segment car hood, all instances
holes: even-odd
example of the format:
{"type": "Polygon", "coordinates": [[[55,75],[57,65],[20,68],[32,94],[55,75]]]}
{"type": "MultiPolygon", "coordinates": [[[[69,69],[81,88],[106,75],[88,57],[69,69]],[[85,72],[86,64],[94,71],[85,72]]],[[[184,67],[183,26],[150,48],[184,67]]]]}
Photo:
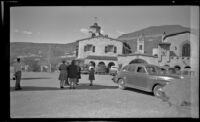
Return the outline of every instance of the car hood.
{"type": "Polygon", "coordinates": [[[153,76],[157,78],[156,79],[164,80],[169,81],[173,80],[174,79],[181,79],[182,77],[178,75],[155,75],[153,76]]]}

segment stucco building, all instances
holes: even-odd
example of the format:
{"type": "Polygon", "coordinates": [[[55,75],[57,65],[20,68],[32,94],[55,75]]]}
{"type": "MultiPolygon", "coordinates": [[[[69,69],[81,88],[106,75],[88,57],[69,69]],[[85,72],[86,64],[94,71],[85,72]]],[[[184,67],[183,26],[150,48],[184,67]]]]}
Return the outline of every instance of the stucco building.
{"type": "Polygon", "coordinates": [[[116,39],[109,37],[107,36],[109,35],[102,35],[101,32],[101,27],[96,23],[93,24],[95,25],[90,26],[90,29],[91,37],[83,39],[77,40],[77,45],[76,52],[77,60],[81,60],[84,64],[89,64],[90,62],[94,64],[94,66],[100,65],[105,65],[106,67],[110,67],[113,65],[118,65],[118,55],[130,53],[130,49],[126,44],[126,43],[116,39]]]}
{"type": "MultiPolygon", "coordinates": [[[[184,31],[184,32],[177,33],[165,35],[165,32],[160,39],[162,40],[156,40],[160,43],[156,43],[156,47],[154,42],[154,47],[147,49],[148,45],[146,42],[149,40],[145,40],[145,35],[142,35],[138,37],[136,43],[134,53],[126,55],[119,55],[118,58],[118,63],[123,65],[136,62],[142,62],[156,65],[161,66],[173,67],[173,68],[177,67],[181,69],[181,70],[187,68],[191,68],[191,48],[195,49],[196,46],[193,44],[197,43],[195,40],[191,39],[191,36],[195,36],[193,34],[188,31],[184,31]],[[147,50],[151,50],[151,54],[150,51],[147,50]],[[192,42],[193,46],[191,44],[192,42]]],[[[197,53],[199,52],[194,52],[197,53]]]]}
{"type": "MultiPolygon", "coordinates": [[[[131,38],[131,40],[121,39],[116,39],[109,37],[106,35],[101,34],[101,27],[95,22],[90,28],[91,37],[83,39],[77,40],[77,44],[76,53],[77,60],[81,60],[85,64],[93,63],[95,67],[100,64],[104,65],[108,68],[113,65],[125,65],[131,63],[136,63],[140,62],[152,64],[160,66],[179,67],[181,70],[185,68],[191,68],[191,41],[193,45],[195,43],[193,39],[191,40],[191,36],[193,35],[189,30],[176,33],[171,33],[166,35],[165,32],[162,34],[147,35],[141,34],[136,37],[131,38]],[[132,42],[127,45],[126,41],[132,42]]],[[[197,46],[192,45],[195,47],[197,46]]]]}

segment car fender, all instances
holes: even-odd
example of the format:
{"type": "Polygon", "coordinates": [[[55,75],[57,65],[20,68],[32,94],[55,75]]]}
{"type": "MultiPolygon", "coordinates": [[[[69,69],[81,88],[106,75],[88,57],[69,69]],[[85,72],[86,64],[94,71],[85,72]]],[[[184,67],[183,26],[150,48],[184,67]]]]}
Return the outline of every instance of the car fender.
{"type": "Polygon", "coordinates": [[[160,80],[156,80],[152,86],[152,91],[153,89],[156,85],[159,85],[163,87],[169,83],[168,81],[160,80]]]}

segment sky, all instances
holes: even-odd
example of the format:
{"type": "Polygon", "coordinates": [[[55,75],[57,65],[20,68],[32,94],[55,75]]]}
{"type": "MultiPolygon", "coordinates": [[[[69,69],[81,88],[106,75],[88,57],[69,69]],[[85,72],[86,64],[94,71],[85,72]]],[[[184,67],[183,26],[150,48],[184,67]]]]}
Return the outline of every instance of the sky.
{"type": "Polygon", "coordinates": [[[123,34],[128,33],[134,32],[151,26],[170,25],[180,25],[186,27],[190,27],[190,10],[191,6],[54,6],[50,7],[46,6],[38,6],[40,7],[32,6],[27,7],[10,7],[10,42],[23,42],[46,43],[57,43],[64,44],[74,42],[77,40],[89,37],[91,36],[88,32],[89,27],[96,21],[101,27],[103,34],[107,34],[109,37],[116,38],[123,34]],[[93,18],[97,17],[96,20],[93,18]]]}

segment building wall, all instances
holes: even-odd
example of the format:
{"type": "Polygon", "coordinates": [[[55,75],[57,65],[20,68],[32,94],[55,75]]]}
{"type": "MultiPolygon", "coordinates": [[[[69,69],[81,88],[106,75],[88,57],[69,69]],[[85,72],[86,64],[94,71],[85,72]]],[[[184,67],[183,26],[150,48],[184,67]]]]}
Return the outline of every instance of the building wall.
{"type": "Polygon", "coordinates": [[[168,42],[171,43],[170,49],[172,52],[173,50],[175,54],[180,57],[182,56],[182,48],[183,44],[187,43],[185,42],[190,42],[190,33],[186,33],[182,34],[179,34],[174,36],[168,37],[164,40],[164,42],[168,42]],[[176,46],[177,49],[175,49],[176,46]]]}
{"type": "Polygon", "coordinates": [[[108,67],[108,64],[112,62],[117,66],[118,66],[118,62],[117,61],[107,60],[98,60],[86,59],[84,63],[87,64],[88,64],[92,61],[95,62],[95,66],[97,66],[100,62],[104,62],[106,67],[108,67]]]}
{"type": "Polygon", "coordinates": [[[162,62],[159,63],[161,66],[168,65],[171,67],[173,67],[177,65],[181,67],[181,70],[185,68],[186,66],[190,66],[191,68],[191,57],[182,57],[182,48],[183,44],[188,43],[190,43],[190,48],[191,46],[190,54],[192,54],[191,52],[193,52],[192,50],[196,50],[196,46],[194,44],[193,40],[189,39],[191,38],[189,37],[193,35],[190,33],[183,33],[185,34],[180,34],[168,37],[163,41],[166,42],[171,43],[170,47],[170,51],[173,51],[177,56],[178,57],[174,56],[176,57],[170,57],[170,59],[168,62],[166,57],[163,57],[162,62]],[[176,46],[176,50],[175,48],[176,46]]]}
{"type": "Polygon", "coordinates": [[[183,57],[185,58],[179,57],[170,57],[170,59],[171,60],[167,61],[166,57],[163,57],[163,61],[161,62],[159,62],[159,66],[163,66],[167,65],[171,67],[179,66],[182,68],[180,69],[184,69],[186,66],[190,66],[190,58],[183,57]]]}
{"type": "Polygon", "coordinates": [[[118,56],[118,64],[122,64],[123,66],[128,64],[133,60],[138,59],[142,59],[146,61],[147,63],[155,65],[160,65],[158,63],[158,59],[156,57],[148,56],[137,55],[131,56],[132,55],[128,56],[118,56]]]}
{"type": "Polygon", "coordinates": [[[122,49],[123,45],[122,42],[113,40],[107,38],[101,37],[96,37],[98,38],[93,38],[85,40],[79,41],[78,52],[78,58],[85,58],[90,55],[101,56],[117,56],[118,54],[122,54],[122,49]],[[117,51],[116,53],[110,52],[105,53],[105,46],[107,46],[108,45],[113,45],[117,47],[117,51]],[[95,46],[95,52],[90,51],[84,52],[84,46],[88,44],[91,44],[95,46]]]}
{"type": "Polygon", "coordinates": [[[156,55],[158,56],[158,48],[153,48],[152,50],[152,54],[153,56],[156,55]]]}

